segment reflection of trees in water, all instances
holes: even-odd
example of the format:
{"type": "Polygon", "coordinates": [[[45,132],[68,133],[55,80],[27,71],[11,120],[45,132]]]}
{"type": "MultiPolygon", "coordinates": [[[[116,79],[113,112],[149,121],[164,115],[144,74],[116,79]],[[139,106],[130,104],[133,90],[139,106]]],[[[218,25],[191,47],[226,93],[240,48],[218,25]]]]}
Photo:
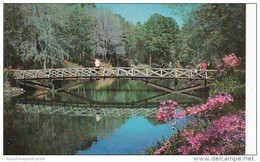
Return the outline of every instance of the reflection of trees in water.
{"type": "MultiPolygon", "coordinates": [[[[165,93],[164,91],[155,88],[145,84],[145,83],[137,81],[138,80],[125,79],[119,80],[121,79],[116,79],[112,84],[98,88],[97,82],[95,81],[91,81],[70,91],[70,92],[90,99],[96,101],[105,102],[109,101],[120,102],[133,102],[137,101],[160,94],[165,93]]],[[[148,80],[157,84],[163,85],[167,87],[174,87],[174,81],[172,80],[148,80]]],[[[158,103],[162,100],[172,99],[177,100],[176,96],[177,95],[173,94],[170,96],[164,97],[164,96],[151,100],[154,102],[158,102],[158,103]]],[[[179,88],[183,88],[188,86],[188,81],[186,80],[180,80],[179,83],[179,88]]],[[[178,101],[185,101],[190,100],[185,96],[179,93],[178,97],[178,101]]],[[[74,98],[64,96],[61,100],[72,101],[76,99],[74,98]]]]}
{"type": "Polygon", "coordinates": [[[106,138],[110,136],[117,129],[124,124],[127,118],[115,118],[109,117],[102,119],[98,122],[92,117],[59,116],[55,115],[27,114],[20,114],[14,113],[12,114],[5,114],[4,123],[4,154],[44,154],[75,154],[79,150],[85,150],[90,148],[93,143],[98,141],[97,137],[102,138],[106,138]]]}
{"type": "Polygon", "coordinates": [[[150,123],[154,126],[158,124],[155,117],[145,117],[145,120],[146,118],[149,122],[150,123]]]}
{"type": "MultiPolygon", "coordinates": [[[[93,143],[98,141],[101,138],[106,138],[112,135],[115,130],[122,126],[129,117],[102,117],[99,122],[93,117],[89,117],[61,115],[27,114],[29,113],[18,113],[14,111],[9,111],[4,114],[4,154],[74,154],[79,150],[86,150],[90,148],[93,143]]],[[[68,106],[65,104],[70,102],[77,103],[89,103],[85,98],[91,98],[89,99],[103,102],[107,101],[116,102],[114,101],[124,102],[139,101],[165,92],[153,88],[137,81],[125,80],[115,80],[111,85],[102,87],[96,90],[95,81],[91,81],[90,83],[79,86],[75,89],[69,91],[79,96],[62,93],[53,97],[51,94],[47,95],[45,99],[52,102],[56,103],[59,101],[65,101],[64,106],[68,106]]],[[[157,102],[159,108],[159,101],[163,100],[174,99],[174,95],[170,96],[162,96],[148,101],[157,102]]],[[[166,81],[159,81],[154,82],[171,87],[174,82],[166,81]]],[[[154,125],[156,125],[156,117],[146,117],[147,120],[154,125]]],[[[181,103],[181,101],[190,102],[187,98],[179,96],[178,98],[181,103]]],[[[9,108],[5,106],[5,110],[9,108]]]]}

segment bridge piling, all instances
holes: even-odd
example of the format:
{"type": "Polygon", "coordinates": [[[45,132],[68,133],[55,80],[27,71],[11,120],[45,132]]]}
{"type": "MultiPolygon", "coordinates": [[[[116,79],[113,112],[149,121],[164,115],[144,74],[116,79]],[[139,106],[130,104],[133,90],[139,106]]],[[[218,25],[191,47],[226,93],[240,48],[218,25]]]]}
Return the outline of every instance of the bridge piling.
{"type": "Polygon", "coordinates": [[[177,94],[178,90],[178,81],[176,77],[175,82],[175,91],[177,94]]]}
{"type": "Polygon", "coordinates": [[[52,86],[51,90],[53,93],[55,89],[55,85],[53,81],[52,80],[52,85],[50,86],[52,86]]]}
{"type": "Polygon", "coordinates": [[[177,101],[178,99],[178,81],[176,77],[175,79],[175,90],[177,101]]]}

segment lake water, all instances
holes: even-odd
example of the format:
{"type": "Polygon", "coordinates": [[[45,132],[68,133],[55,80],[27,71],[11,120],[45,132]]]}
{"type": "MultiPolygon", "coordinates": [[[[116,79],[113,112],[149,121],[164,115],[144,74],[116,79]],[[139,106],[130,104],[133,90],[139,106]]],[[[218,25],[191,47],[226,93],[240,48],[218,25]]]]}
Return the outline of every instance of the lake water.
{"type": "MultiPolygon", "coordinates": [[[[155,115],[159,107],[159,101],[171,99],[178,101],[182,107],[195,104],[200,101],[190,98],[186,95],[175,95],[156,89],[141,82],[126,80],[105,80],[101,81],[91,81],[66,90],[59,93],[47,93],[44,95],[34,95],[37,93],[28,91],[23,95],[4,102],[4,155],[17,154],[30,154],[45,155],[56,154],[60,155],[67,154],[86,154],[103,155],[110,154],[115,155],[122,154],[126,155],[131,154],[140,154],[145,149],[150,146],[155,145],[157,141],[161,141],[171,136],[175,133],[170,126],[171,122],[164,124],[157,124],[155,115]]],[[[169,81],[155,81],[165,86],[172,87],[174,83],[169,81]]],[[[178,126],[182,127],[188,119],[176,120],[178,126]]],[[[68,82],[65,85],[72,84],[68,82]]]]}

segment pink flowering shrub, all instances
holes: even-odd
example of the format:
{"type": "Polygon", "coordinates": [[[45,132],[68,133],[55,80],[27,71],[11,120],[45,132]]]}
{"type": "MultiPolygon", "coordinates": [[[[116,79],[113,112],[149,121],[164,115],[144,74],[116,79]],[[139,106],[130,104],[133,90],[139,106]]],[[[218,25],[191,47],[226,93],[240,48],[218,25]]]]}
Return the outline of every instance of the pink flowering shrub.
{"type": "Polygon", "coordinates": [[[244,154],[245,146],[245,117],[244,112],[240,111],[239,115],[227,116],[223,116],[218,120],[214,120],[211,124],[205,131],[201,130],[199,124],[192,124],[188,126],[184,127],[184,128],[180,133],[176,134],[172,137],[160,148],[153,153],[156,154],[181,154],[186,155],[188,154],[193,155],[197,154],[202,155],[208,155],[213,154],[217,155],[226,154],[244,154]]]}
{"type": "Polygon", "coordinates": [[[226,55],[224,56],[223,60],[226,66],[230,67],[234,67],[239,65],[241,62],[241,58],[236,56],[233,52],[232,54],[226,55]]]}
{"type": "MultiPolygon", "coordinates": [[[[190,115],[196,115],[209,112],[210,111],[212,111],[216,109],[220,110],[223,109],[225,103],[233,102],[233,99],[231,95],[230,94],[228,95],[218,95],[214,97],[216,98],[210,97],[209,97],[207,102],[204,104],[192,107],[189,107],[185,110],[183,111],[187,111],[187,114],[190,115]]],[[[179,117],[183,117],[185,116],[181,116],[179,117]]]]}
{"type": "MultiPolygon", "coordinates": [[[[171,118],[181,118],[190,116],[197,117],[196,122],[191,120],[188,125],[183,128],[182,130],[178,130],[178,133],[171,137],[158,149],[154,153],[155,155],[162,154],[181,154],[185,155],[190,154],[208,155],[212,154],[216,155],[225,154],[245,154],[245,115],[244,111],[240,111],[235,115],[209,116],[209,114],[215,111],[221,111],[226,103],[233,102],[232,95],[227,95],[223,96],[219,95],[213,98],[209,97],[206,103],[198,106],[190,107],[180,111],[176,114],[177,103],[170,102],[169,104],[163,103],[158,112],[157,115],[159,118],[158,122],[167,122],[171,118]],[[166,108],[169,106],[170,108],[166,108]]],[[[176,127],[176,123],[175,121],[171,124],[174,130],[176,127]]]]}
{"type": "Polygon", "coordinates": [[[163,101],[161,101],[159,110],[158,111],[156,117],[158,123],[165,123],[169,121],[171,119],[176,117],[176,112],[175,112],[178,107],[178,103],[176,102],[171,101],[173,100],[168,100],[167,102],[163,101]]]}
{"type": "Polygon", "coordinates": [[[171,141],[175,140],[173,138],[169,138],[164,144],[163,146],[154,152],[155,155],[159,155],[159,154],[167,149],[168,145],[172,144],[171,143],[171,141]]]}
{"type": "Polygon", "coordinates": [[[180,109],[177,102],[173,102],[172,100],[168,100],[167,103],[165,101],[161,101],[161,105],[157,113],[156,118],[158,123],[165,123],[174,118],[183,118],[189,115],[196,115],[200,114],[217,109],[221,110],[223,107],[225,103],[233,102],[233,99],[231,95],[224,95],[226,96],[220,95],[218,95],[214,97],[216,98],[209,97],[207,102],[205,104],[199,105],[193,107],[189,107],[184,110],[182,110],[177,113],[177,109],[180,109]]]}

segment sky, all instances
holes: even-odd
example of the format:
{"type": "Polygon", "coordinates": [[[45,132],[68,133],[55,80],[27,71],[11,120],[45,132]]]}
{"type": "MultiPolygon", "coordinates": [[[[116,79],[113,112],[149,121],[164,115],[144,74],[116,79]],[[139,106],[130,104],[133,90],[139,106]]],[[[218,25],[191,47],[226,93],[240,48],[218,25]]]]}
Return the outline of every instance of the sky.
{"type": "Polygon", "coordinates": [[[173,10],[172,8],[168,8],[166,5],[156,4],[97,4],[96,3],[97,7],[110,8],[113,12],[115,14],[119,14],[127,20],[125,21],[129,21],[134,23],[135,24],[139,21],[143,24],[148,20],[150,16],[156,13],[167,17],[171,17],[174,18],[181,28],[182,26],[182,21],[180,17],[173,14],[173,10]]]}

